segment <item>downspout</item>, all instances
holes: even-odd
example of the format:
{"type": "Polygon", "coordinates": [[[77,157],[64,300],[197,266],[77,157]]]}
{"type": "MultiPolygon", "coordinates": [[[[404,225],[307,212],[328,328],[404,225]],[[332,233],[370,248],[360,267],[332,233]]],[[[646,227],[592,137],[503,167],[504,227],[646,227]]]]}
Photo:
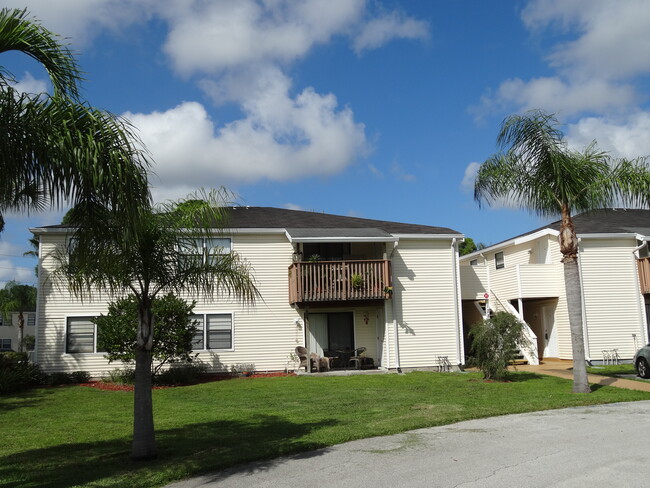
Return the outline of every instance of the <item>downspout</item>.
{"type": "Polygon", "coordinates": [[[38,237],[39,246],[38,247],[38,273],[37,282],[38,286],[37,291],[36,304],[35,331],[35,336],[34,349],[33,354],[31,359],[33,363],[38,363],[40,323],[39,316],[40,318],[40,294],[42,290],[42,279],[43,275],[42,264],[42,255],[41,234],[38,237]]]}
{"type": "Polygon", "coordinates": [[[311,354],[309,336],[310,330],[309,307],[310,306],[306,305],[304,313],[304,321],[305,325],[304,329],[305,341],[305,346],[307,353],[307,369],[306,369],[308,373],[312,373],[311,362],[311,354]]]}
{"type": "Polygon", "coordinates": [[[639,312],[642,319],[641,330],[641,337],[643,340],[643,345],[647,344],[649,340],[648,337],[648,330],[647,317],[645,307],[645,299],[643,293],[641,293],[639,276],[638,273],[638,266],[639,252],[643,247],[647,246],[647,242],[645,239],[642,244],[636,247],[632,252],[634,257],[635,273],[636,284],[638,292],[638,298],[639,312]]]}
{"type": "MultiPolygon", "coordinates": [[[[584,346],[586,354],[585,358],[587,362],[591,363],[588,331],[587,327],[586,308],[585,296],[584,287],[582,265],[581,254],[582,254],[579,250],[577,259],[580,279],[581,297],[582,318],[584,346]]],[[[582,238],[578,238],[578,249],[580,249],[581,242],[582,238]]],[[[565,297],[566,295],[566,289],[565,291],[565,297]]]]}
{"type": "Polygon", "coordinates": [[[451,249],[452,256],[454,291],[454,298],[455,304],[454,308],[456,325],[456,350],[458,365],[464,364],[464,347],[462,346],[463,340],[463,335],[461,331],[462,327],[462,311],[460,301],[460,285],[458,277],[460,273],[459,266],[458,251],[457,247],[458,243],[458,238],[452,238],[451,249]]]}
{"type": "MultiPolygon", "coordinates": [[[[398,326],[395,311],[396,286],[394,288],[393,296],[392,300],[393,300],[391,308],[392,316],[394,338],[395,358],[395,367],[401,374],[401,370],[399,356],[399,345],[398,326]]],[[[391,260],[397,248],[399,241],[396,241],[394,245],[393,249],[391,253],[391,260]]],[[[392,274],[395,266],[391,266],[391,272],[392,274]]],[[[393,275],[392,280],[393,284],[396,282],[393,275]]]]}

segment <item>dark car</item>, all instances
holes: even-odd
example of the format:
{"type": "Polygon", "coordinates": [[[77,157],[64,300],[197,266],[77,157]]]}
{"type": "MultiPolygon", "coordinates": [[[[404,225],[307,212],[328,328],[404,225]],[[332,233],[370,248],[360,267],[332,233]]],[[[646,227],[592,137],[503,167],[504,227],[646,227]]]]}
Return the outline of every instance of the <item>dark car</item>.
{"type": "Polygon", "coordinates": [[[650,378],[650,344],[643,347],[635,354],[634,359],[634,363],[638,376],[645,378],[650,378]]]}

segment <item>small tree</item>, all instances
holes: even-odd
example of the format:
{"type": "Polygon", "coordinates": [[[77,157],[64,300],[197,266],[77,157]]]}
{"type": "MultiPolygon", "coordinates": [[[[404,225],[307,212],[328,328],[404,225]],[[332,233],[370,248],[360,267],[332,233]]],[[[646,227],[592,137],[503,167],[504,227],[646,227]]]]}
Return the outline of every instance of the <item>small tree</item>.
{"type": "Polygon", "coordinates": [[[523,327],[521,322],[513,315],[506,312],[497,312],[492,318],[475,324],[469,333],[473,340],[471,350],[477,366],[483,372],[485,380],[503,380],[507,375],[507,368],[510,362],[516,357],[518,351],[517,342],[521,344],[526,341],[523,335],[523,327]]]}
{"type": "MultiPolygon", "coordinates": [[[[194,336],[197,330],[196,322],[190,318],[196,302],[190,304],[170,293],[164,296],[155,298],[152,305],[154,324],[152,355],[152,374],[156,375],[166,363],[178,360],[190,361],[194,336]]],[[[108,362],[121,361],[128,364],[135,361],[137,341],[138,311],[138,304],[135,296],[130,296],[111,303],[107,314],[98,316],[92,321],[98,326],[98,350],[105,351],[108,362]]]]}

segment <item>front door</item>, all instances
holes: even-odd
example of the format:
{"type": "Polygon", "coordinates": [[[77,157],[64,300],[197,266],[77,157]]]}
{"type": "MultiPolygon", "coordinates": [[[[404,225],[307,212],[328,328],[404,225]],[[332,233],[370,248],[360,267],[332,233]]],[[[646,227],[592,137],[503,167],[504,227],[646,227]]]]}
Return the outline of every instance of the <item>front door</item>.
{"type": "Polygon", "coordinates": [[[541,312],[543,324],[544,336],[544,351],[543,355],[545,358],[550,357],[559,357],[559,354],[557,338],[557,331],[555,325],[555,312],[556,304],[546,304],[541,306],[541,312]]]}

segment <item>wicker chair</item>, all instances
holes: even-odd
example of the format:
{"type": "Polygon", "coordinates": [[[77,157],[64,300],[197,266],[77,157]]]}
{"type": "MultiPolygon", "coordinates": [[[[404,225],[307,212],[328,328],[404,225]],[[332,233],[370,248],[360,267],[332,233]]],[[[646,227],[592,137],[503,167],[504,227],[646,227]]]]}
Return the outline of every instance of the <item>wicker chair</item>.
{"type": "MultiPolygon", "coordinates": [[[[304,346],[299,346],[294,349],[296,354],[300,360],[299,368],[304,366],[306,371],[309,371],[307,359],[307,350],[304,346]]],[[[319,362],[318,357],[315,353],[311,353],[311,371],[319,371],[319,362]]]]}

